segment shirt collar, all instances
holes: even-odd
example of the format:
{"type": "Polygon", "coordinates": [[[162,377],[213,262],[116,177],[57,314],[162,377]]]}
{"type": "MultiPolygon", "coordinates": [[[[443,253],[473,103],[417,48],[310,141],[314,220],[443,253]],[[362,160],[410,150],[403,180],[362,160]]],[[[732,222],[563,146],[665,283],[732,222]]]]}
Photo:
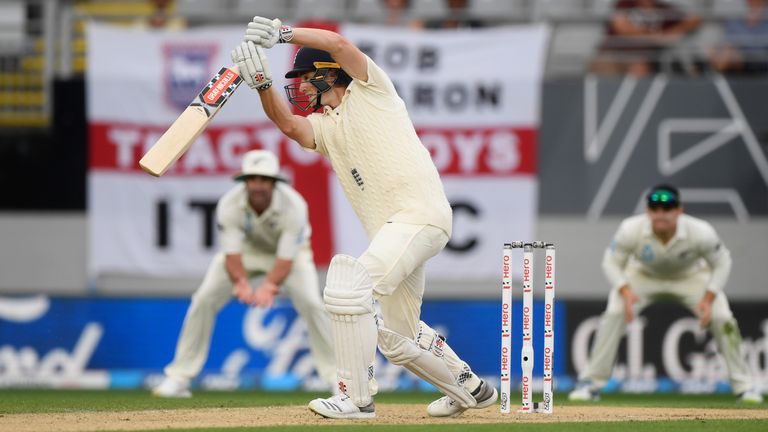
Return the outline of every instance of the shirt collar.
{"type": "Polygon", "coordinates": [[[336,111],[340,110],[343,107],[348,96],[350,94],[352,85],[351,84],[347,86],[347,87],[340,103],[335,109],[330,107],[331,106],[325,105],[323,107],[323,115],[327,116],[333,114],[335,110],[336,111]]]}

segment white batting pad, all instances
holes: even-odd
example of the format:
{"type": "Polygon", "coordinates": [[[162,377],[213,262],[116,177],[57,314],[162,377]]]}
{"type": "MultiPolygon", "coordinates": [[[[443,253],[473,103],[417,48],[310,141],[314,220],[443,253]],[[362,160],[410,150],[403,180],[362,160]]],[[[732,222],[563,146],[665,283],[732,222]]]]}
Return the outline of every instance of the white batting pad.
{"type": "Polygon", "coordinates": [[[457,381],[457,376],[450,371],[443,357],[445,353],[445,339],[436,333],[434,338],[421,344],[388,329],[379,327],[379,348],[383,354],[391,363],[402,366],[421,378],[432,384],[444,393],[456,401],[463,408],[471,408],[476,405],[476,401],[469,391],[457,381]]]}
{"type": "Polygon", "coordinates": [[[355,258],[345,255],[336,255],[331,262],[326,279],[326,287],[324,291],[324,301],[332,322],[334,336],[337,372],[340,391],[348,395],[357,406],[362,407],[371,403],[372,395],[369,383],[369,368],[373,363],[377,341],[377,328],[373,310],[372,284],[366,270],[355,258]]]}
{"type": "Polygon", "coordinates": [[[326,279],[326,286],[324,292],[324,301],[329,312],[344,315],[357,315],[369,313],[373,315],[373,292],[372,283],[365,267],[353,257],[339,254],[334,256],[330,263],[326,279]]]}
{"type": "MultiPolygon", "coordinates": [[[[462,385],[468,380],[467,374],[468,366],[458,356],[446,342],[444,337],[442,336],[421,320],[419,323],[419,330],[415,341],[418,346],[427,351],[432,351],[438,356],[437,349],[442,353],[442,357],[448,368],[457,379],[459,384],[462,385]]],[[[469,388],[475,388],[479,383],[479,378],[476,382],[469,383],[475,386],[466,386],[469,388]]]]}

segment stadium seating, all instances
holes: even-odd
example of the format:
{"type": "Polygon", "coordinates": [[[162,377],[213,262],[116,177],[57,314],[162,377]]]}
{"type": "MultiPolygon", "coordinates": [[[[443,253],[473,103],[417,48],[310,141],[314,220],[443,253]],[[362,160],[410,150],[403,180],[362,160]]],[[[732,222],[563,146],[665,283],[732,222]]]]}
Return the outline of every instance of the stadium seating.
{"type": "Polygon", "coordinates": [[[744,16],[747,9],[746,0],[714,0],[712,7],[711,13],[714,18],[718,18],[720,19],[744,16]]]}
{"type": "Polygon", "coordinates": [[[529,12],[531,8],[530,4],[524,0],[473,0],[469,2],[468,12],[471,18],[487,21],[493,24],[501,22],[516,22],[528,19],[530,15],[529,12]]]}
{"type": "Polygon", "coordinates": [[[338,20],[345,19],[347,14],[346,4],[346,0],[295,0],[292,10],[292,16],[294,20],[338,20]]]}
{"type": "Polygon", "coordinates": [[[411,9],[413,18],[423,20],[437,20],[445,17],[447,13],[447,9],[444,0],[424,0],[420,1],[412,1],[411,9]]]}
{"type": "MultiPolygon", "coordinates": [[[[44,85],[48,77],[58,74],[84,73],[86,65],[85,23],[90,20],[106,21],[117,24],[134,24],[151,16],[155,9],[152,0],[75,0],[69,2],[50,2],[46,0],[5,0],[0,3],[0,105],[0,124],[33,125],[47,125],[44,109],[38,106],[49,99],[44,85]],[[27,22],[30,8],[42,9],[44,5],[55,13],[61,25],[60,34],[43,36],[44,26],[27,22]],[[60,47],[46,47],[46,37],[64,38],[60,47]],[[50,54],[54,49],[56,58],[50,54]]],[[[464,17],[480,21],[488,26],[536,22],[548,22],[552,30],[546,70],[548,77],[583,73],[603,33],[603,24],[610,15],[617,0],[470,0],[464,17]]],[[[289,23],[310,19],[333,20],[366,23],[383,23],[387,15],[381,0],[174,0],[170,11],[192,27],[210,24],[244,23],[255,15],[278,17],[289,23]]],[[[720,39],[724,19],[742,16],[746,9],[746,0],[666,0],[677,7],[700,15],[705,20],[700,29],[677,47],[680,58],[703,59],[708,49],[720,39]]],[[[438,21],[447,17],[448,11],[445,0],[412,0],[408,17],[424,21],[438,21]]],[[[40,22],[39,14],[30,14],[40,22]]]]}
{"type": "Polygon", "coordinates": [[[289,18],[291,2],[286,0],[236,0],[233,9],[234,13],[241,19],[247,20],[257,15],[274,18],[279,18],[285,20],[289,18]]]}
{"type": "Polygon", "coordinates": [[[587,18],[589,15],[587,12],[585,0],[539,0],[532,5],[533,7],[532,13],[534,18],[538,21],[575,21],[587,18]]]}

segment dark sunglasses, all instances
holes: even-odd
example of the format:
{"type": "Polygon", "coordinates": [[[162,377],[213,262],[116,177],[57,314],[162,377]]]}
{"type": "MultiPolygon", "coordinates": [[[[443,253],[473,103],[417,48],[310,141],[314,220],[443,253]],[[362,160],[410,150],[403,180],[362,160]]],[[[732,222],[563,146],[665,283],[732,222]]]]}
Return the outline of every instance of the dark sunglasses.
{"type": "Polygon", "coordinates": [[[648,196],[648,207],[652,209],[656,209],[661,208],[669,209],[678,207],[679,203],[676,194],[670,191],[664,190],[659,190],[651,192],[648,196]]]}

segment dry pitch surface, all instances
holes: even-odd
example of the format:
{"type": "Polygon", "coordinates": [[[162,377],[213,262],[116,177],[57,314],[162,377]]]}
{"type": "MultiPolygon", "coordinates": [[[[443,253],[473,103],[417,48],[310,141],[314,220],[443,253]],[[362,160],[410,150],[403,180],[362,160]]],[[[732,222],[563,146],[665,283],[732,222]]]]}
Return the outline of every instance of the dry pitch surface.
{"type": "MultiPolygon", "coordinates": [[[[282,406],[276,407],[187,409],[110,412],[82,412],[43,414],[0,414],[0,431],[29,432],[35,431],[68,432],[115,430],[141,431],[149,429],[217,427],[246,427],[350,424],[351,422],[325,419],[313,414],[304,406],[282,406]]],[[[768,410],[627,407],[585,406],[567,406],[557,407],[553,415],[500,414],[497,406],[483,410],[473,410],[455,419],[438,419],[427,417],[424,404],[379,404],[375,420],[355,421],[355,424],[470,424],[516,422],[550,423],[555,422],[590,422],[684,420],[768,419],[768,410]]]]}

